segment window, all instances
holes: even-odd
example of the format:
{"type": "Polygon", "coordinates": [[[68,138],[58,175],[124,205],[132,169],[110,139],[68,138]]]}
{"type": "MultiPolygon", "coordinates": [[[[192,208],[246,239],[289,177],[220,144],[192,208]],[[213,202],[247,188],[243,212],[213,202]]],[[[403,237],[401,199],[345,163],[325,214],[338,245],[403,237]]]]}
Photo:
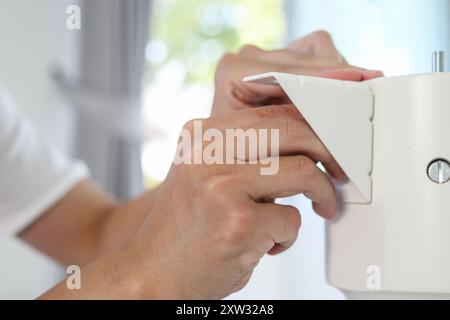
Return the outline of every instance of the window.
{"type": "Polygon", "coordinates": [[[147,186],[151,187],[160,183],[165,177],[174,156],[179,133],[184,123],[191,119],[208,117],[212,103],[213,91],[213,79],[216,64],[224,52],[238,50],[241,45],[251,43],[270,50],[282,44],[286,28],[282,0],[154,0],[151,23],[151,36],[146,49],[148,68],[144,84],[143,115],[151,129],[151,139],[143,147],[142,166],[147,186]]]}
{"type": "Polygon", "coordinates": [[[292,24],[290,32],[292,36],[297,36],[319,29],[325,29],[331,33],[338,47],[350,63],[370,68],[383,70],[387,76],[391,76],[415,73],[426,73],[431,71],[431,52],[437,50],[448,50],[450,44],[448,35],[449,23],[449,2],[445,0],[428,1],[414,0],[381,1],[377,0],[343,0],[339,1],[327,0],[286,0],[293,9],[289,11],[292,24]]]}

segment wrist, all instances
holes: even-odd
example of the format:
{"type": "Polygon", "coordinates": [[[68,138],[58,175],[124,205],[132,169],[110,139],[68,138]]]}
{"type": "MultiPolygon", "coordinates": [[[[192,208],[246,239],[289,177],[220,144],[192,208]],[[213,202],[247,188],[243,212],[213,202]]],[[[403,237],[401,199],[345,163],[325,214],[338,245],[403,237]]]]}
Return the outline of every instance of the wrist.
{"type": "Polygon", "coordinates": [[[155,256],[152,260],[151,253],[147,253],[145,261],[141,262],[140,254],[131,249],[128,249],[118,254],[118,265],[117,270],[120,270],[120,276],[118,276],[121,288],[126,299],[136,299],[140,300],[147,299],[158,299],[162,300],[169,299],[173,300],[188,299],[199,299],[200,297],[189,291],[184,289],[181,281],[176,280],[176,278],[170,275],[167,268],[165,268],[163,263],[155,256]]]}

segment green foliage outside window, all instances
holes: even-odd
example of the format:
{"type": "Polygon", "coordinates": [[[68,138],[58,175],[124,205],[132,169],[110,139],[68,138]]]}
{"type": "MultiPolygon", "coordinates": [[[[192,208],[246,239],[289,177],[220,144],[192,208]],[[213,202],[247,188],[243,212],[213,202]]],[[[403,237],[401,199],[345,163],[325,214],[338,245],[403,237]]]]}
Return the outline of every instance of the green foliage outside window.
{"type": "Polygon", "coordinates": [[[267,49],[277,48],[282,42],[286,28],[283,9],[283,0],[160,0],[155,2],[152,12],[151,41],[148,50],[150,76],[155,75],[162,66],[168,62],[175,60],[184,64],[186,72],[185,77],[185,83],[201,82],[210,83],[213,77],[216,63],[224,52],[233,52],[246,43],[251,43],[267,49]]]}

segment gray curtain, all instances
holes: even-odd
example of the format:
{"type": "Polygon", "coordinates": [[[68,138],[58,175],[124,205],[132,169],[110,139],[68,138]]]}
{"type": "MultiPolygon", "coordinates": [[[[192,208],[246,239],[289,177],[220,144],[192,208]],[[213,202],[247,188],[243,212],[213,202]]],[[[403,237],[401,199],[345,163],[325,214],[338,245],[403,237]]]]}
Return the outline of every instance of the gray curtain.
{"type": "Polygon", "coordinates": [[[124,199],[143,191],[143,182],[140,163],[140,147],[146,131],[140,115],[141,81],[145,65],[145,47],[148,40],[150,5],[150,0],[81,0],[82,25],[79,44],[79,67],[78,78],[69,86],[66,78],[66,89],[78,115],[78,127],[75,144],[75,155],[87,163],[94,179],[108,191],[120,199],[124,199]]]}

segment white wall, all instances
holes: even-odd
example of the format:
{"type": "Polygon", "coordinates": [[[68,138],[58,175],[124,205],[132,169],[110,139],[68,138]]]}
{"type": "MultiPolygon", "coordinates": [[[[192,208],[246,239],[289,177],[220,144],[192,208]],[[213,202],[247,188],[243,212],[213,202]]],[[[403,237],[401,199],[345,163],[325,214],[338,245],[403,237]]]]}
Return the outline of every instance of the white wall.
{"type": "MultiPolygon", "coordinates": [[[[68,127],[70,118],[66,108],[57,99],[49,74],[49,69],[56,60],[60,58],[66,59],[71,57],[71,51],[70,40],[66,33],[64,21],[65,13],[65,1],[57,0],[1,0],[0,5],[0,81],[13,95],[17,100],[19,109],[33,120],[39,131],[64,149],[69,146],[68,141],[70,132],[62,129],[68,127]]],[[[14,239],[6,240],[0,240],[0,298],[33,298],[50,286],[61,274],[61,269],[48,259],[14,239]]]]}

